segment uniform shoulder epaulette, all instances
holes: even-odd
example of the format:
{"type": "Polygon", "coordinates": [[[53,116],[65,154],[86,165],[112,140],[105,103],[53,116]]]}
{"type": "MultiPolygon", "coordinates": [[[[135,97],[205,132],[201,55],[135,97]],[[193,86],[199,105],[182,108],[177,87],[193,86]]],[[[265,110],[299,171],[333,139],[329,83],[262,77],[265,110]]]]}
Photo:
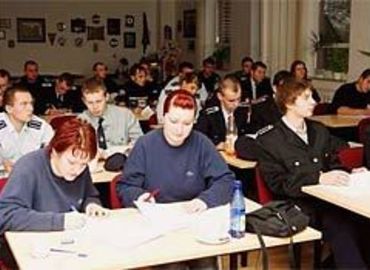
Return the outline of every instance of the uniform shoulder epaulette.
{"type": "Polygon", "coordinates": [[[274,126],[272,125],[268,125],[260,129],[256,132],[257,136],[257,137],[262,135],[268,132],[274,128],[274,126]]]}
{"type": "Polygon", "coordinates": [[[176,81],[170,84],[171,87],[175,87],[180,85],[178,81],[176,81]]]}
{"type": "Polygon", "coordinates": [[[42,122],[37,120],[30,120],[27,124],[28,127],[31,128],[35,129],[40,130],[42,125],[42,122]]]}
{"type": "Polygon", "coordinates": [[[213,106],[213,107],[206,108],[205,111],[205,112],[207,115],[212,114],[219,111],[221,109],[217,106],[213,106]]]}
{"type": "Polygon", "coordinates": [[[5,121],[6,120],[0,120],[0,130],[6,127],[7,125],[5,121]]]}
{"type": "Polygon", "coordinates": [[[170,89],[166,89],[165,92],[166,95],[168,95],[174,90],[170,89]]]}
{"type": "Polygon", "coordinates": [[[200,99],[200,95],[201,94],[197,93],[195,94],[194,95],[195,100],[196,99],[200,99]]]}

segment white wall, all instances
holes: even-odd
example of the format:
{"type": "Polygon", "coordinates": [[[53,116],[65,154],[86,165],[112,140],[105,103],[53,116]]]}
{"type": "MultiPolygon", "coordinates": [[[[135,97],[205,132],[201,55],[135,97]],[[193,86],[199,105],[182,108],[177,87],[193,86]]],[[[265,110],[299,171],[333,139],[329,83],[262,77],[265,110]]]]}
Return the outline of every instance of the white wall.
{"type": "Polygon", "coordinates": [[[87,75],[91,74],[91,66],[95,61],[104,61],[113,72],[116,67],[119,59],[124,56],[129,59],[130,64],[137,62],[142,55],[141,37],[142,33],[142,13],[146,12],[149,25],[151,44],[146,51],[156,51],[158,30],[157,19],[157,0],[130,0],[90,1],[86,0],[72,1],[55,1],[51,0],[37,1],[16,0],[10,1],[0,0],[0,18],[11,18],[12,28],[6,31],[7,39],[0,41],[0,66],[7,69],[14,75],[22,74],[24,60],[35,59],[40,65],[40,73],[46,73],[57,74],[63,71],[87,75]],[[9,39],[17,40],[16,33],[16,17],[37,18],[46,18],[46,32],[57,32],[57,37],[64,36],[67,40],[66,46],[60,47],[56,43],[52,47],[46,35],[46,43],[16,43],[13,49],[6,47],[9,39]],[[87,33],[80,34],[70,33],[70,20],[77,17],[85,18],[88,26],[106,26],[106,18],[121,18],[121,36],[105,36],[105,41],[87,41],[87,33]],[[123,35],[124,31],[136,31],[136,49],[123,49],[123,35]],[[125,15],[135,15],[135,28],[125,28],[124,23],[125,15]],[[81,48],[74,47],[74,39],[79,36],[83,37],[85,42],[81,48]],[[111,48],[108,43],[111,37],[116,37],[119,41],[119,47],[111,48]],[[56,26],[57,22],[64,22],[68,28],[62,33],[57,31],[56,26]],[[97,25],[92,25],[92,14],[99,14],[101,18],[101,23],[97,25]],[[98,43],[99,50],[95,53],[92,48],[94,42],[98,43]]]}

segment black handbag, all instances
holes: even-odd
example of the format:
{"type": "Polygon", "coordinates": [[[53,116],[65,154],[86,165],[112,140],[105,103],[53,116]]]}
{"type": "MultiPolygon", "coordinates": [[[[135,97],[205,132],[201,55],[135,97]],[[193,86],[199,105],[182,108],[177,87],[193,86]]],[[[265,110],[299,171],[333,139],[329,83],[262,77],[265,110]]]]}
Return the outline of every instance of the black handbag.
{"type": "Polygon", "coordinates": [[[263,261],[263,269],[268,270],[268,261],[266,247],[262,237],[264,235],[278,237],[290,237],[289,253],[290,259],[290,264],[293,269],[297,268],[293,246],[293,235],[305,229],[309,223],[309,217],[301,211],[301,209],[291,201],[273,201],[268,203],[261,208],[250,213],[246,214],[246,231],[249,232],[256,233],[260,243],[263,255],[262,259],[263,261]]]}

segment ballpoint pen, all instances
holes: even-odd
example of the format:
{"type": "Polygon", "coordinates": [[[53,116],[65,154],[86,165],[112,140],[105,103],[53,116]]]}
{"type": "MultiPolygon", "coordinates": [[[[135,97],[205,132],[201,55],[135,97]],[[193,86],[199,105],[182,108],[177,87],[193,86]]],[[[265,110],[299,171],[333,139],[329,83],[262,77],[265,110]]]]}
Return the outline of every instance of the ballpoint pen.
{"type": "Polygon", "coordinates": [[[86,257],[89,255],[85,253],[81,253],[71,250],[56,248],[50,248],[49,251],[52,252],[64,253],[69,254],[74,254],[78,256],[79,257],[86,257]]]}

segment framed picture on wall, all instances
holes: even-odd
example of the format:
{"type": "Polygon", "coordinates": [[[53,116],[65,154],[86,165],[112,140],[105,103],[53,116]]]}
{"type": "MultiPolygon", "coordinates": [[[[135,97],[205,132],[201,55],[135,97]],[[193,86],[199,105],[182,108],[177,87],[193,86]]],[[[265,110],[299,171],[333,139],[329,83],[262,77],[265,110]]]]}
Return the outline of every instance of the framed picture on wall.
{"type": "Polygon", "coordinates": [[[136,48],[136,33],[134,32],[125,32],[124,35],[124,48],[136,48]]]}
{"type": "Polygon", "coordinates": [[[39,18],[17,18],[17,41],[20,42],[38,42],[42,43],[46,41],[45,24],[45,19],[39,18]]]}
{"type": "Polygon", "coordinates": [[[186,38],[195,38],[196,36],[196,10],[194,9],[190,10],[185,10],[183,14],[183,37],[186,38]]]}

